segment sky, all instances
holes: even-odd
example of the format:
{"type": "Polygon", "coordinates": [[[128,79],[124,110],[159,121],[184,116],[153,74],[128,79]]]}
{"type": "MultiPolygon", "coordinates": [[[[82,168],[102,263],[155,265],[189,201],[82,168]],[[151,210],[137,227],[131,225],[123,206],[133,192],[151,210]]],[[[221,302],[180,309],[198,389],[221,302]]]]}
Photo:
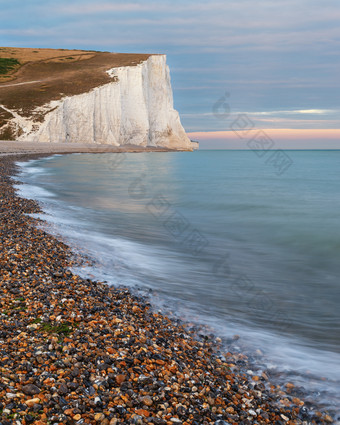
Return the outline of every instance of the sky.
{"type": "Polygon", "coordinates": [[[272,140],[278,148],[340,148],[340,0],[256,0],[192,1],[188,0],[156,1],[144,1],[32,0],[0,0],[0,45],[14,47],[37,47],[90,49],[119,52],[165,53],[170,67],[175,107],[179,111],[182,123],[191,138],[200,141],[201,148],[247,148],[249,140],[259,132],[272,140]]]}

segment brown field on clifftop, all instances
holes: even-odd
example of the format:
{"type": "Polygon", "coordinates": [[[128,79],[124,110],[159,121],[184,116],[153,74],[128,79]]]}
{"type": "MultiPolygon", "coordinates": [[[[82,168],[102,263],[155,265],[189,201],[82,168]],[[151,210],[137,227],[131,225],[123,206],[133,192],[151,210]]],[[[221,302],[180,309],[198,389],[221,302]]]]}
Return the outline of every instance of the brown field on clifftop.
{"type": "MultiPolygon", "coordinates": [[[[132,54],[86,51],[81,50],[8,48],[1,47],[0,52],[0,58],[15,58],[20,62],[21,66],[13,72],[9,72],[4,78],[0,79],[0,106],[17,112],[22,116],[31,117],[34,109],[53,100],[58,100],[65,96],[71,96],[85,93],[94,88],[112,81],[106,72],[110,68],[136,65],[146,60],[151,55],[147,54],[132,54]]],[[[1,129],[8,121],[8,115],[4,109],[0,109],[0,139],[7,139],[11,137],[10,130],[6,127],[7,135],[2,135],[1,129]]],[[[37,121],[42,119],[43,115],[36,114],[33,118],[37,121]]]]}
{"type": "MultiPolygon", "coordinates": [[[[93,56],[93,52],[79,50],[51,49],[18,48],[0,47],[0,58],[7,58],[16,59],[20,62],[21,66],[29,62],[45,61],[60,62],[67,61],[68,63],[89,58],[93,56]]],[[[20,67],[17,67],[14,72],[10,72],[4,75],[0,75],[0,83],[12,81],[16,79],[16,73],[20,67]]]]}

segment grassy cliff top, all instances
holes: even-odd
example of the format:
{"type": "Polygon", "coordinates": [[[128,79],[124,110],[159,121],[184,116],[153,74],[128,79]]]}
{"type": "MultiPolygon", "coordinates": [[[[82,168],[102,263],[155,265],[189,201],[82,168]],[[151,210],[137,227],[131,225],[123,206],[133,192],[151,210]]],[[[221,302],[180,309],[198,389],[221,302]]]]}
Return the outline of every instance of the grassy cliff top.
{"type": "Polygon", "coordinates": [[[84,51],[79,50],[51,49],[18,48],[4,47],[0,47],[0,83],[12,81],[16,78],[16,73],[21,66],[31,62],[44,62],[48,61],[57,63],[66,61],[71,62],[90,58],[94,52],[84,51]]]}
{"type": "Polygon", "coordinates": [[[127,54],[78,50],[0,47],[0,104],[9,109],[14,110],[25,116],[30,116],[33,109],[43,105],[52,100],[57,100],[64,96],[70,96],[84,93],[96,87],[112,81],[106,72],[110,68],[125,66],[134,66],[146,60],[151,55],[147,54],[127,54]]]}

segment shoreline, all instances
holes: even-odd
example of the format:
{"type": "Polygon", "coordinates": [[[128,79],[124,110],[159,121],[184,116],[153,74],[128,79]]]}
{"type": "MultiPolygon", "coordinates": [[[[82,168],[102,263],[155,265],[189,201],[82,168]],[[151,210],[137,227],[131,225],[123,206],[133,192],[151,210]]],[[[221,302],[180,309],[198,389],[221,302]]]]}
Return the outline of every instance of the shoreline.
{"type": "Polygon", "coordinates": [[[48,156],[56,152],[37,155],[3,156],[0,161],[2,227],[0,233],[2,251],[0,255],[1,267],[1,320],[0,335],[2,355],[0,359],[1,376],[0,381],[0,420],[4,425],[13,423],[15,413],[22,424],[64,423],[68,424],[97,423],[104,425],[135,423],[176,424],[250,424],[255,422],[261,424],[321,424],[332,423],[331,417],[321,414],[311,417],[305,412],[303,401],[291,395],[292,387],[284,394],[283,389],[269,384],[267,375],[249,378],[242,372],[249,362],[245,355],[227,353],[225,361],[220,355],[219,338],[214,337],[202,339],[181,324],[151,310],[148,300],[134,295],[128,289],[111,287],[101,283],[83,279],[68,270],[75,258],[69,247],[36,226],[40,221],[24,214],[42,212],[37,202],[17,197],[12,185],[17,169],[14,162],[48,156]]]}
{"type": "Polygon", "coordinates": [[[100,144],[63,143],[53,143],[10,141],[0,141],[0,156],[10,155],[14,154],[21,155],[42,154],[43,155],[78,153],[131,153],[154,152],[193,152],[190,150],[169,149],[162,147],[144,147],[132,145],[117,146],[100,144]]]}

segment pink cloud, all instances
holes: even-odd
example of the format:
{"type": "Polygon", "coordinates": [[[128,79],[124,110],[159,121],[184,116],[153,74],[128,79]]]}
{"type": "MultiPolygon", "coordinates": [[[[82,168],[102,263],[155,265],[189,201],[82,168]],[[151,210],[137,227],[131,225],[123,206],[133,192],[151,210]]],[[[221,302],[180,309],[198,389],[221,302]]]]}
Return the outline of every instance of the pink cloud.
{"type": "Polygon", "coordinates": [[[199,141],[202,148],[238,149],[248,149],[247,142],[256,136],[259,131],[263,131],[267,136],[273,140],[276,149],[340,149],[340,129],[268,129],[262,130],[258,128],[250,131],[223,131],[201,132],[191,132],[187,135],[193,140],[199,141]]]}

